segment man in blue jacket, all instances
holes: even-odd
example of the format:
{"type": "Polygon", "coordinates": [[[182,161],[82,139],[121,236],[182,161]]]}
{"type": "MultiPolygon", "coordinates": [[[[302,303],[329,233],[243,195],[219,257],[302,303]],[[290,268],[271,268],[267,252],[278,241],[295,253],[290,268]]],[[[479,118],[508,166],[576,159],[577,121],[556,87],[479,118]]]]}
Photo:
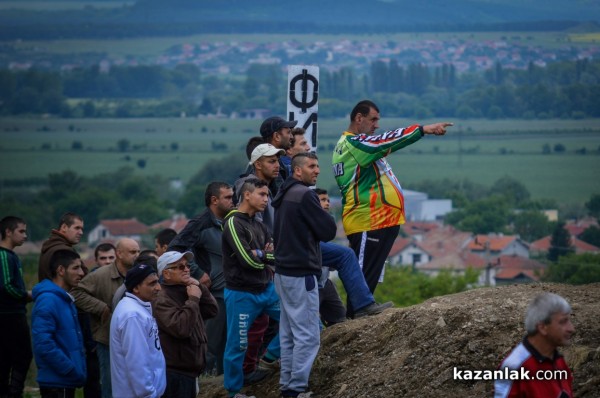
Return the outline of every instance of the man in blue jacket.
{"type": "Polygon", "coordinates": [[[320,340],[318,279],[321,274],[322,258],[319,242],[333,240],[336,233],[336,225],[334,219],[321,207],[317,194],[309,187],[315,185],[320,171],[317,156],[313,153],[301,153],[294,156],[291,166],[292,174],[284,183],[272,203],[275,210],[274,241],[275,253],[275,286],[280,298],[281,307],[280,334],[281,359],[280,386],[283,397],[309,397],[308,381],[313,362],[319,350],[320,340]]]}
{"type": "Polygon", "coordinates": [[[69,292],[83,277],[82,261],[77,253],[69,250],[59,250],[52,255],[49,268],[51,279],[45,279],[33,288],[33,295],[34,305],[32,313],[32,327],[33,349],[38,371],[37,380],[42,398],[72,398],[75,394],[75,389],[84,385],[86,378],[85,354],[82,335],[78,321],[74,299],[69,292]]]}

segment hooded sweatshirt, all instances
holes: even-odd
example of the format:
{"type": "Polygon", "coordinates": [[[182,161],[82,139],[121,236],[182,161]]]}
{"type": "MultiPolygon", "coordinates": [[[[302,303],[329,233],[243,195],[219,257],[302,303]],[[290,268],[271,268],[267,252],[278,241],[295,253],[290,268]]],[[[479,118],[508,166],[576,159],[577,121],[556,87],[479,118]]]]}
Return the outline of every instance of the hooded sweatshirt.
{"type": "Polygon", "coordinates": [[[43,243],[39,260],[38,273],[38,281],[40,282],[47,278],[51,278],[49,267],[52,256],[57,250],[70,250],[76,252],[72,244],[68,241],[66,237],[57,230],[52,229],[48,240],[43,243]]]}
{"type": "Polygon", "coordinates": [[[68,388],[76,388],[84,385],[86,378],[86,366],[84,345],[73,297],[50,279],[45,279],[34,287],[32,292],[34,303],[32,314],[32,330],[33,350],[38,371],[37,380],[38,384],[43,387],[68,388]]]}
{"type": "Polygon", "coordinates": [[[288,178],[281,187],[272,204],[275,209],[274,240],[275,252],[275,272],[283,275],[298,277],[310,275],[320,276],[321,272],[321,255],[319,241],[327,242],[335,237],[337,227],[333,217],[321,207],[317,194],[311,189],[300,181],[293,178],[288,178]]]}

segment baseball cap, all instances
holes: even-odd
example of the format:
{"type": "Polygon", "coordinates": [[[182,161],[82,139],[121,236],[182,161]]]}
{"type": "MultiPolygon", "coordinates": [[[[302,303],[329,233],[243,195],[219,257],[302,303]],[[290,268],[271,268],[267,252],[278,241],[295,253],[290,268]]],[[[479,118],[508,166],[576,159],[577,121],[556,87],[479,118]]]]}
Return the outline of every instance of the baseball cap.
{"type": "Polygon", "coordinates": [[[194,257],[193,253],[188,251],[182,253],[175,251],[168,251],[161,255],[158,260],[158,274],[161,275],[168,265],[172,264],[178,261],[184,256],[188,261],[193,261],[194,257]]]}
{"type": "Polygon", "coordinates": [[[144,281],[148,276],[156,273],[155,269],[151,266],[146,264],[138,264],[133,267],[127,271],[124,283],[126,287],[127,291],[131,292],[134,288],[144,281]]]}
{"type": "Polygon", "coordinates": [[[285,150],[277,148],[271,144],[260,144],[252,151],[250,160],[249,165],[253,164],[260,158],[264,156],[282,155],[285,154],[285,150]]]}
{"type": "Polygon", "coordinates": [[[272,116],[264,120],[260,128],[260,133],[263,138],[267,138],[274,134],[277,131],[284,127],[291,128],[295,127],[298,121],[287,121],[280,117],[276,116],[272,116]]]}

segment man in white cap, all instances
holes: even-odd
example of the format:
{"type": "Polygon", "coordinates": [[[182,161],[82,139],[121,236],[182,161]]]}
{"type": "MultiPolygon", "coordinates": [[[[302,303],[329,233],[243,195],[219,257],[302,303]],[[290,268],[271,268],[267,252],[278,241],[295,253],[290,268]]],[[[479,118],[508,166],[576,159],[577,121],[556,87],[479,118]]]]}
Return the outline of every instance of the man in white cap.
{"type": "Polygon", "coordinates": [[[241,203],[240,193],[242,185],[248,180],[257,178],[266,182],[269,188],[269,196],[267,206],[264,211],[257,214],[257,219],[265,224],[271,234],[273,230],[274,211],[271,205],[271,201],[276,191],[273,185],[275,179],[279,176],[280,170],[279,157],[285,154],[284,149],[279,149],[270,144],[260,144],[252,151],[249,163],[255,171],[242,177],[235,181],[234,188],[236,198],[235,203],[241,203]]]}
{"type": "Polygon", "coordinates": [[[204,320],[215,316],[218,312],[218,306],[215,299],[211,294],[207,287],[191,277],[189,263],[195,258],[191,252],[168,251],[158,258],[158,273],[162,278],[162,288],[153,304],[154,315],[158,325],[160,340],[167,366],[167,385],[163,397],[170,398],[195,398],[197,394],[197,377],[203,372],[205,365],[205,356],[207,349],[207,341],[204,320]]]}

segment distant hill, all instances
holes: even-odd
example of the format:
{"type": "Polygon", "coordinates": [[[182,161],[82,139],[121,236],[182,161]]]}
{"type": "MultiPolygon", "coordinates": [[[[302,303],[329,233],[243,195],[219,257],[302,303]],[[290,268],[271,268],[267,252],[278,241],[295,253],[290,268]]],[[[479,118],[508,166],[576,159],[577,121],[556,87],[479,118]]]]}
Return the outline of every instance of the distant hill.
{"type": "Polygon", "coordinates": [[[67,38],[108,38],[198,34],[203,33],[305,33],[326,34],[467,31],[556,31],[577,28],[583,24],[588,29],[597,30],[600,22],[600,0],[569,0],[567,7],[564,0],[435,0],[420,1],[410,0],[306,0],[300,1],[278,0],[139,0],[134,3],[112,8],[88,6],[80,9],[37,11],[29,9],[0,9],[0,39],[67,38]]]}
{"type": "Polygon", "coordinates": [[[326,0],[305,0],[301,1],[279,0],[171,0],[167,3],[163,0],[139,0],[133,8],[137,15],[144,14],[180,22],[190,21],[233,20],[254,21],[266,24],[284,22],[291,26],[304,23],[323,24],[331,26],[385,26],[404,25],[412,30],[426,30],[437,29],[434,25],[479,24],[495,24],[516,23],[549,20],[600,21],[600,2],[589,0],[570,0],[566,8],[564,0],[429,0],[425,1],[403,0],[326,0]]]}

